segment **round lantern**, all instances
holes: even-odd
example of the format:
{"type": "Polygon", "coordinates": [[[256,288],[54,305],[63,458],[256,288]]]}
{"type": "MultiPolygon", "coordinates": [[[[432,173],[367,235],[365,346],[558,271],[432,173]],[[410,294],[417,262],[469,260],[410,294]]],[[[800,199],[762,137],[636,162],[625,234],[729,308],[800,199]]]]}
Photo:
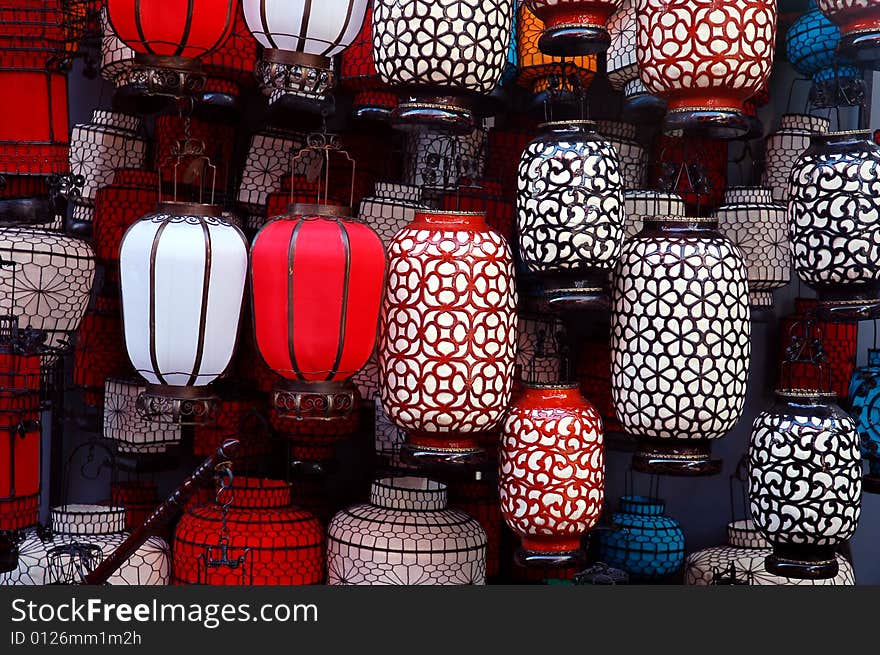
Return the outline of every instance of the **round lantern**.
{"type": "Polygon", "coordinates": [[[626,571],[635,581],[650,581],[674,574],[679,571],[684,560],[685,550],[684,532],[677,521],[665,515],[665,502],[661,499],[637,495],[620,497],[619,510],[611,515],[612,529],[598,533],[598,559],[610,566],[626,571]]]}
{"type": "Polygon", "coordinates": [[[876,192],[880,181],[880,146],[870,141],[870,131],[858,132],[838,132],[812,136],[811,145],[800,157],[792,170],[789,187],[788,222],[792,254],[796,273],[801,281],[817,291],[821,300],[854,304],[878,302],[880,298],[880,223],[876,220],[880,210],[880,195],[876,192]]]}
{"type": "Polygon", "coordinates": [[[701,475],[718,473],[722,462],[711,459],[711,440],[723,437],[739,421],[744,408],[750,358],[750,319],[747,275],[738,249],[719,233],[714,219],[670,217],[646,221],[643,231],[625,244],[614,272],[613,303],[611,318],[612,389],[615,411],[626,432],[639,441],[632,465],[639,471],[680,475],[701,475]]]}
{"type": "MultiPolygon", "coordinates": [[[[90,572],[128,537],[126,530],[126,512],[124,508],[101,505],[69,504],[53,508],[50,515],[50,527],[49,531],[29,530],[20,546],[19,563],[17,570],[0,576],[0,585],[21,585],[82,584],[83,576],[90,572]]],[[[115,586],[156,586],[167,585],[170,579],[171,559],[168,544],[160,538],[152,536],[109,578],[108,584],[115,586]]]]}
{"type": "Polygon", "coordinates": [[[768,79],[773,61],[776,30],[776,3],[772,0],[744,0],[734,3],[720,4],[713,0],[638,0],[637,52],[641,78],[647,89],[669,102],[665,125],[669,129],[685,129],[707,131],[715,136],[736,137],[747,133],[750,127],[743,113],[743,103],[757,93],[768,79]]]}
{"type": "Polygon", "coordinates": [[[200,93],[206,83],[199,58],[211,53],[224,44],[231,33],[236,19],[236,0],[195,0],[170,4],[163,0],[107,0],[107,10],[109,23],[118,38],[135,52],[135,65],[131,75],[137,82],[145,84],[151,92],[174,95],[188,95],[200,93]]]}
{"type": "Polygon", "coordinates": [[[416,212],[423,211],[428,208],[422,203],[422,191],[421,187],[385,182],[380,182],[375,185],[374,195],[362,200],[359,211],[359,219],[372,227],[379,236],[386,247],[390,244],[395,235],[414,219],[416,212]]]}
{"type": "Polygon", "coordinates": [[[862,64],[880,69],[880,2],[876,0],[815,0],[823,14],[840,26],[841,36],[839,48],[842,53],[862,64]]]}
{"type": "Polygon", "coordinates": [[[623,116],[625,120],[631,120],[635,122],[652,122],[662,117],[666,110],[665,103],[657,97],[648,93],[640,78],[636,52],[637,32],[637,23],[636,0],[622,0],[617,10],[609,17],[607,27],[610,37],[610,42],[607,52],[607,71],[608,79],[613,89],[624,94],[623,116]]]}
{"type": "Polygon", "coordinates": [[[581,539],[598,521],[604,498],[604,439],[601,419],[593,406],[582,397],[576,384],[566,385],[527,385],[509,410],[503,429],[499,459],[499,484],[502,509],[506,523],[522,540],[517,560],[526,565],[575,565],[582,560],[581,539]]]}
{"type": "Polygon", "coordinates": [[[93,239],[97,259],[104,264],[118,264],[120,247],[125,231],[140,217],[148,213],[155,207],[159,189],[159,177],[157,172],[128,169],[118,169],[112,175],[112,183],[97,190],[95,201],[93,239]]]}
{"type": "Polygon", "coordinates": [[[624,224],[623,187],[618,157],[614,147],[595,132],[593,123],[586,121],[544,123],[538,137],[529,144],[521,157],[517,187],[517,221],[520,254],[523,262],[532,272],[540,276],[551,304],[559,308],[589,306],[607,283],[608,274],[620,252],[624,224]]]}
{"type": "Polygon", "coordinates": [[[335,83],[332,57],[340,53],[354,42],[362,27],[369,0],[325,0],[294,5],[286,0],[243,0],[245,18],[252,34],[264,48],[263,57],[257,67],[257,77],[267,96],[277,92],[321,99],[330,93],[335,83]]]}
{"type": "Polygon", "coordinates": [[[790,280],[791,256],[787,235],[786,208],[773,202],[772,189],[761,187],[730,188],[725,195],[726,202],[715,213],[721,232],[737,246],[745,264],[748,276],[750,305],[755,308],[767,308],[773,305],[773,291],[787,285],[790,280]]]}
{"type": "Polygon", "coordinates": [[[765,567],[765,558],[772,553],[772,548],[756,529],[752,520],[742,520],[729,523],[727,527],[728,541],[726,545],[707,548],[693,553],[686,558],[684,584],[689,585],[704,586],[723,583],[744,584],[757,586],[772,585],[808,585],[812,584],[842,586],[850,586],[855,584],[855,577],[852,565],[842,555],[836,555],[840,572],[834,577],[824,580],[808,580],[788,578],[768,572],[765,567]]]}
{"type": "Polygon", "coordinates": [[[686,208],[682,197],[675,193],[646,189],[626,190],[624,197],[624,203],[626,218],[625,234],[626,238],[631,238],[637,235],[644,227],[644,221],[657,216],[668,216],[681,217],[686,215],[686,208]]]}
{"type": "Polygon", "coordinates": [[[510,401],[514,372],[517,332],[516,295],[512,257],[507,241],[487,227],[484,213],[422,212],[394,238],[389,248],[389,270],[383,303],[379,345],[380,395],[384,409],[397,426],[408,432],[407,454],[421,460],[443,464],[474,463],[484,455],[477,436],[496,430],[510,401]]]}
{"type": "Polygon", "coordinates": [[[144,216],[127,230],[120,246],[120,279],[126,349],[136,371],[147,381],[147,389],[138,402],[145,416],[189,423],[211,421],[215,400],[205,388],[225,371],[231,359],[236,341],[247,269],[247,243],[241,231],[221,218],[221,208],[213,205],[164,202],[159,204],[155,213],[144,216]]]}
{"type": "Polygon", "coordinates": [[[821,117],[799,114],[786,114],[781,117],[778,130],[767,137],[765,147],[765,161],[762,185],[772,188],[774,201],[788,203],[788,184],[792,169],[800,156],[810,145],[812,133],[823,134],[828,131],[829,119],[821,117]]]}
{"type": "Polygon", "coordinates": [[[340,56],[340,87],[353,93],[353,109],[355,118],[388,121],[392,111],[397,106],[397,97],[393,90],[382,82],[376,67],[373,55],[372,20],[372,7],[368,5],[361,30],[355,40],[340,56]]]}
{"type": "Polygon", "coordinates": [[[834,403],[834,394],[808,390],[777,390],[777,403],[754,420],[749,451],[749,493],[751,512],[757,528],[773,547],[773,553],[765,559],[767,572],[785,577],[823,579],[833,578],[840,571],[834,550],[854,534],[859,520],[861,500],[861,463],[858,435],[854,421],[834,403]]]}
{"type": "Polygon", "coordinates": [[[544,29],[539,42],[539,48],[543,53],[553,56],[569,56],[602,53],[608,49],[611,40],[606,24],[610,16],[620,5],[620,0],[525,0],[524,5],[544,23],[544,29]]]}
{"type": "Polygon", "coordinates": [[[373,56],[382,81],[401,90],[400,103],[392,113],[392,121],[399,126],[407,126],[428,124],[460,133],[468,133],[474,129],[478,99],[494,91],[500,80],[507,60],[514,7],[514,0],[375,0],[373,14],[373,56]]]}
{"type": "Polygon", "coordinates": [[[67,348],[70,336],[77,330],[85,314],[95,276],[95,261],[93,251],[85,241],[56,232],[19,228],[5,228],[0,231],[0,259],[4,260],[0,268],[0,311],[7,315],[16,316],[20,327],[39,329],[47,334],[46,345],[53,349],[67,348]]]}
{"type": "Polygon", "coordinates": [[[869,471],[863,478],[863,489],[870,493],[880,493],[880,410],[880,359],[880,349],[869,349],[867,365],[856,370],[852,376],[849,389],[849,399],[852,416],[856,423],[860,439],[863,459],[867,460],[869,471]]]}
{"type": "Polygon", "coordinates": [[[463,512],[447,508],[447,486],[422,478],[402,477],[376,480],[372,485],[369,504],[357,505],[336,514],[328,526],[328,585],[485,585],[487,536],[478,522],[463,512]]]}
{"type": "Polygon", "coordinates": [[[385,255],[381,240],[369,226],[347,218],[350,209],[326,205],[300,205],[292,207],[290,214],[276,218],[263,227],[254,240],[251,252],[254,325],[257,345],[265,362],[285,380],[284,387],[275,391],[274,406],[285,415],[324,420],[343,418],[353,411],[355,404],[352,388],[344,385],[367,361],[374,349],[385,267],[385,255]]]}
{"type": "Polygon", "coordinates": [[[181,427],[177,425],[167,425],[174,417],[167,417],[161,421],[146,420],[137,410],[138,399],[147,389],[136,382],[123,379],[109,378],[104,382],[103,411],[103,437],[116,445],[117,452],[127,454],[141,455],[166,452],[168,448],[179,444],[182,438],[181,427]]]}

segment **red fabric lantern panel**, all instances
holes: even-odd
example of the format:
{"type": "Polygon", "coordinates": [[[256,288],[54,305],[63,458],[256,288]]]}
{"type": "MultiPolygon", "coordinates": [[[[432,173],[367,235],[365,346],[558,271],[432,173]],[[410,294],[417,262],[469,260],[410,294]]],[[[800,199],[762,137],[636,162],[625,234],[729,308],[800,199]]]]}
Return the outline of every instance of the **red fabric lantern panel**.
{"type": "Polygon", "coordinates": [[[108,17],[115,33],[125,43],[137,53],[157,56],[194,58],[206,55],[220,47],[232,32],[236,18],[238,1],[234,0],[107,0],[108,17]]]}
{"type": "Polygon", "coordinates": [[[64,46],[64,19],[61,0],[0,0],[0,57],[7,55],[11,49],[26,51],[45,59],[46,53],[58,53],[64,46]]]}
{"type": "Polygon", "coordinates": [[[124,508],[126,512],[126,530],[132,530],[141,525],[158,506],[160,502],[156,483],[140,480],[128,480],[111,482],[111,497],[107,505],[124,508]]]}
{"type": "Polygon", "coordinates": [[[74,356],[73,383],[83,389],[83,402],[90,407],[103,407],[105,380],[109,377],[125,377],[130,375],[130,366],[125,347],[118,298],[99,297],[96,309],[86,313],[78,331],[74,356]]]}
{"type": "Polygon", "coordinates": [[[508,242],[512,241],[514,235],[515,213],[515,204],[504,199],[500,183],[488,181],[479,186],[463,187],[456,192],[445,193],[440,200],[440,209],[446,211],[455,211],[478,212],[486,214],[486,221],[491,228],[503,236],[508,242]]]}
{"type": "Polygon", "coordinates": [[[377,234],[367,225],[339,218],[289,215],[277,218],[266,225],[255,238],[251,253],[254,321],[257,345],[267,364],[276,372],[287,379],[304,382],[341,381],[353,376],[366,362],[374,349],[385,268],[384,248],[377,234]]]}
{"type": "MultiPolygon", "coordinates": [[[[858,334],[858,323],[837,323],[826,321],[817,321],[816,326],[820,334],[823,347],[828,357],[823,370],[823,380],[819,379],[817,367],[801,363],[782,366],[786,348],[790,345],[792,329],[797,322],[804,320],[805,313],[816,307],[817,300],[797,297],[794,313],[781,319],[779,325],[779,360],[777,368],[780,373],[778,386],[788,388],[815,389],[818,383],[823,387],[828,385],[828,375],[830,371],[832,391],[838,395],[838,404],[844,403],[848,397],[850,380],[856,365],[858,334]]],[[[799,328],[794,328],[796,333],[800,333],[799,328]]]]}
{"type": "Polygon", "coordinates": [[[45,195],[48,189],[48,182],[46,178],[40,176],[22,175],[6,176],[0,184],[0,199],[26,198],[37,196],[45,195]]]}
{"type": "Polygon", "coordinates": [[[709,183],[708,193],[698,197],[691,187],[686,174],[682,174],[675,191],[684,199],[689,215],[708,215],[722,203],[727,181],[728,144],[724,140],[701,138],[685,138],[661,135],[657,143],[655,160],[658,164],[651,167],[649,185],[655,187],[663,174],[662,165],[679,168],[685,161],[689,164],[698,164],[703,170],[709,183]]]}
{"type": "Polygon", "coordinates": [[[242,559],[236,567],[216,563],[221,556],[220,545],[223,509],[215,503],[188,507],[175,532],[174,545],[173,584],[244,585],[300,585],[321,583],[324,573],[324,536],[322,526],[312,514],[291,506],[292,498],[291,485],[285,481],[248,478],[236,478],[232,486],[233,500],[225,521],[228,531],[228,559],[242,559]]]}
{"type": "Polygon", "coordinates": [[[98,190],[96,196],[93,229],[93,240],[97,259],[105,263],[112,262],[118,263],[121,240],[126,230],[141,217],[153,211],[158,200],[159,178],[156,172],[133,169],[120,169],[115,172],[112,184],[98,190]]]}

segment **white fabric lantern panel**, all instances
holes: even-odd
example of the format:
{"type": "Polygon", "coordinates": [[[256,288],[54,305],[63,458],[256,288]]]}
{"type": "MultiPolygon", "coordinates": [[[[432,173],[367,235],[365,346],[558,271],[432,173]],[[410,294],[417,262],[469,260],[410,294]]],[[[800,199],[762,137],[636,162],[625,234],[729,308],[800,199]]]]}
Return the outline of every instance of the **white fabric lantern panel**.
{"type": "Polygon", "coordinates": [[[165,452],[169,447],[180,443],[182,436],[181,426],[177,425],[167,425],[172,421],[146,421],[137,411],[137,397],[147,390],[143,385],[132,381],[108,378],[105,383],[103,422],[103,436],[116,444],[117,452],[135,454],[160,453],[165,452]]]}
{"type": "Polygon", "coordinates": [[[90,123],[75,125],[71,133],[70,150],[70,168],[72,175],[83,175],[82,199],[94,201],[96,190],[112,183],[114,172],[120,168],[136,169],[143,167],[146,151],[146,140],[137,135],[142,123],[140,118],[123,113],[95,110],[90,123]]]}
{"type": "Polygon", "coordinates": [[[71,334],[77,331],[87,308],[95,276],[95,254],[85,241],[60,233],[34,229],[7,228],[0,230],[0,258],[4,263],[0,268],[0,312],[18,317],[19,327],[43,330],[47,333],[46,345],[60,349],[66,345],[71,334]]]}
{"type": "MultiPolygon", "coordinates": [[[[126,510],[120,507],[69,504],[51,509],[51,532],[41,535],[35,530],[28,530],[19,549],[19,564],[16,570],[0,575],[0,585],[35,586],[50,584],[79,584],[83,574],[89,572],[116,549],[128,536],[125,527],[126,510]]],[[[126,586],[148,586],[167,585],[170,579],[171,565],[170,547],[162,538],[152,536],[108,579],[108,584],[126,586]]]]}
{"type": "Polygon", "coordinates": [[[119,39],[111,26],[107,16],[107,10],[105,6],[101,11],[102,40],[101,47],[101,76],[118,87],[125,84],[134,64],[135,52],[119,39]]]}
{"type": "Polygon", "coordinates": [[[247,243],[241,231],[220,217],[220,207],[178,203],[161,203],[156,213],[143,217],[126,232],[120,248],[120,269],[125,341],[129,357],[136,370],[152,385],[176,387],[199,387],[211,383],[225,371],[233,355],[238,329],[248,262],[247,243]]]}

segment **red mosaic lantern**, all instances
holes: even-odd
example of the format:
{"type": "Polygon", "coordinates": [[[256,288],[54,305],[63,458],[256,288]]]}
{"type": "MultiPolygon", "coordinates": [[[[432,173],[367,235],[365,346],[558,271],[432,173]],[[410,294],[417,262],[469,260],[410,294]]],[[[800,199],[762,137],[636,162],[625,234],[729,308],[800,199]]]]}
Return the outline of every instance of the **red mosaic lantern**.
{"type": "Polygon", "coordinates": [[[372,6],[368,6],[363,26],[354,42],[339,55],[340,67],[340,87],[353,93],[353,110],[356,118],[386,121],[390,120],[390,114],[398,103],[397,94],[388,86],[383,84],[376,68],[373,55],[372,28],[372,6]]]}
{"type": "MultiPolygon", "coordinates": [[[[190,137],[205,144],[206,154],[216,167],[216,189],[226,189],[232,173],[230,166],[234,159],[234,151],[236,136],[236,126],[210,122],[191,118],[189,125],[190,137]]],[[[156,159],[156,168],[161,169],[162,182],[173,182],[175,174],[174,166],[161,164],[171,160],[172,150],[185,133],[185,119],[179,115],[167,114],[156,118],[154,132],[156,159]]],[[[179,183],[188,184],[195,181],[187,178],[181,171],[186,171],[197,161],[195,157],[190,158],[184,157],[177,166],[179,183]]],[[[201,166],[195,165],[192,169],[201,171],[201,166]]]]}
{"type": "Polygon", "coordinates": [[[231,95],[239,96],[239,86],[253,86],[255,80],[253,72],[257,58],[257,43],[247,26],[241,6],[238,3],[234,22],[230,36],[223,45],[203,58],[203,65],[206,72],[209,76],[232,82],[234,91],[231,95]]]}
{"type": "Polygon", "coordinates": [[[280,480],[236,478],[230,488],[232,504],[227,513],[215,502],[200,506],[188,506],[176,529],[174,541],[173,584],[194,584],[246,586],[278,586],[320,584],[324,575],[324,536],[322,526],[313,515],[292,506],[292,491],[289,483],[280,480]],[[220,546],[224,537],[226,548],[220,546]]]}
{"type": "Polygon", "coordinates": [[[156,172],[133,169],[120,169],[115,172],[112,184],[97,190],[93,228],[93,240],[97,259],[105,264],[113,262],[118,265],[120,244],[125,231],[141,217],[154,210],[158,199],[159,177],[156,172]]]}
{"type": "Polygon", "coordinates": [[[477,520],[486,533],[487,539],[486,562],[486,577],[490,579],[497,577],[500,573],[501,559],[501,545],[503,526],[503,519],[497,485],[494,480],[475,480],[471,481],[450,480],[448,486],[449,507],[465,512],[469,516],[477,520]]]}
{"type": "Polygon", "coordinates": [[[104,403],[105,381],[108,377],[124,377],[130,374],[130,367],[124,342],[123,331],[118,298],[98,297],[96,309],[86,313],[78,331],[74,353],[73,384],[83,389],[83,402],[90,407],[102,408],[104,403]]]}
{"type": "Polygon", "coordinates": [[[479,186],[461,187],[458,191],[444,194],[440,200],[440,209],[448,211],[483,212],[486,216],[486,221],[490,228],[502,235],[509,242],[514,238],[515,208],[514,203],[504,199],[501,185],[497,182],[488,181],[479,186]]]}
{"type": "Polygon", "coordinates": [[[125,523],[127,531],[139,527],[160,504],[157,485],[152,482],[141,480],[128,480],[126,481],[115,481],[111,483],[111,497],[107,504],[113,507],[124,507],[126,514],[125,523]]]}
{"type": "Polygon", "coordinates": [[[324,205],[302,205],[268,223],[255,237],[251,251],[254,326],[257,346],[266,364],[286,380],[285,388],[275,391],[274,404],[280,412],[303,418],[339,419],[355,409],[355,399],[346,381],[365,365],[374,349],[385,267],[385,254],[381,240],[369,226],[347,218],[349,209],[324,205]]]}
{"type": "Polygon", "coordinates": [[[649,186],[657,187],[666,175],[664,169],[677,172],[685,163],[698,166],[707,180],[706,192],[698,195],[692,187],[687,175],[681,174],[677,186],[671,191],[679,194],[685,201],[688,214],[693,216],[708,215],[722,204],[727,183],[728,157],[728,143],[722,140],[693,137],[680,137],[661,135],[656,146],[656,160],[658,164],[650,167],[649,186]]]}
{"type": "Polygon", "coordinates": [[[194,428],[193,447],[194,454],[203,457],[213,454],[224,441],[234,435],[240,442],[236,460],[245,460],[271,452],[271,444],[265,430],[258,425],[254,413],[265,406],[265,399],[258,394],[223,397],[215,423],[198,425],[194,428]]]}
{"type": "MultiPolygon", "coordinates": [[[[823,367],[831,376],[831,389],[838,397],[837,403],[844,403],[848,397],[850,381],[856,366],[858,335],[858,323],[839,323],[821,320],[816,322],[816,327],[821,336],[823,348],[828,358],[823,367]]],[[[779,335],[780,341],[778,370],[791,380],[780,380],[779,387],[806,389],[816,389],[818,381],[825,387],[827,380],[817,381],[817,367],[802,362],[788,363],[783,367],[786,349],[790,345],[792,330],[798,322],[804,320],[806,313],[817,308],[817,300],[798,297],[795,302],[795,312],[791,315],[781,318],[779,325],[779,335]]]]}
{"type": "Polygon", "coordinates": [[[545,24],[538,46],[543,53],[553,56],[570,56],[602,53],[607,50],[611,40],[606,26],[607,20],[620,4],[621,0],[525,0],[524,5],[545,24]]]}
{"type": "Polygon", "coordinates": [[[638,6],[637,53],[641,78],[648,92],[666,100],[669,106],[664,126],[668,129],[697,129],[722,137],[738,137],[747,133],[749,126],[743,112],[743,103],[756,94],[768,80],[773,62],[777,13],[775,0],[740,0],[736,2],[722,3],[712,0],[641,0],[638,6]]]}
{"type": "Polygon", "coordinates": [[[617,432],[622,432],[623,428],[617,418],[614,410],[611,392],[611,355],[609,339],[590,339],[582,342],[578,364],[577,375],[580,385],[580,391],[596,408],[603,420],[606,433],[617,432]]]}

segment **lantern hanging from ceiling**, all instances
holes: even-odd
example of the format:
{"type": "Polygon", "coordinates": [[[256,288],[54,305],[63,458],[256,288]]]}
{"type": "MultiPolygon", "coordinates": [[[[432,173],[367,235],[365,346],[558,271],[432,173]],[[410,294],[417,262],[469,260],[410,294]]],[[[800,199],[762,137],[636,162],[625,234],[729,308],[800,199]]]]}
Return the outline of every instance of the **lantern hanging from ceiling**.
{"type": "Polygon", "coordinates": [[[488,228],[484,213],[418,212],[412,223],[397,234],[389,247],[389,270],[383,303],[379,345],[380,394],[383,407],[394,423],[408,433],[407,455],[423,461],[435,461],[441,464],[471,464],[484,455],[477,436],[495,431],[510,401],[514,373],[517,332],[516,295],[512,257],[506,240],[488,228]]]}
{"type": "Polygon", "coordinates": [[[793,168],[789,182],[788,225],[795,270],[800,280],[818,292],[820,300],[844,303],[856,307],[880,301],[880,223],[876,220],[880,210],[880,195],[876,192],[880,179],[880,147],[870,140],[871,133],[866,131],[813,134],[810,147],[802,154],[793,168]]]}
{"type": "Polygon", "coordinates": [[[381,240],[369,226],[349,219],[350,208],[325,205],[295,205],[289,214],[275,218],[263,227],[254,240],[251,250],[254,326],[257,346],[265,362],[284,379],[284,386],[275,390],[274,406],[283,414],[306,418],[327,420],[343,418],[353,411],[356,399],[345,382],[364,366],[374,349],[385,268],[385,255],[381,240]]]}
{"type": "Polygon", "coordinates": [[[869,493],[880,493],[880,350],[873,348],[868,350],[868,358],[867,365],[854,371],[849,385],[849,401],[853,418],[855,420],[860,438],[862,456],[868,463],[868,472],[863,478],[863,490],[869,493]]]}
{"type": "Polygon", "coordinates": [[[103,408],[103,437],[114,444],[118,453],[137,455],[164,453],[171,447],[179,445],[182,438],[181,426],[172,424],[174,418],[170,415],[159,421],[145,419],[138,410],[138,399],[147,389],[136,381],[118,378],[107,378],[104,383],[103,408]]]}
{"type": "Polygon", "coordinates": [[[721,438],[738,423],[744,408],[750,360],[750,318],[746,271],[738,249],[717,231],[717,220],[686,217],[667,217],[645,221],[644,230],[625,244],[614,272],[613,303],[611,316],[612,388],[615,411],[626,432],[639,440],[632,466],[638,471],[679,475],[707,475],[719,472],[722,461],[711,459],[711,440],[721,438]]]}
{"type": "Polygon", "coordinates": [[[603,506],[605,469],[602,421],[594,407],[580,395],[577,384],[558,385],[528,385],[516,399],[508,413],[503,429],[499,459],[499,482],[501,505],[506,523],[521,538],[521,548],[517,554],[518,561],[525,565],[575,565],[582,560],[581,539],[598,521],[603,506]]]}
{"type": "Polygon", "coordinates": [[[373,53],[382,81],[400,89],[400,102],[392,113],[392,122],[398,126],[429,125],[460,133],[469,133],[476,125],[474,115],[480,111],[480,100],[495,90],[504,71],[508,53],[515,0],[375,0],[373,14],[373,53]]]}
{"type": "Polygon", "coordinates": [[[332,59],[353,43],[361,30],[369,0],[323,0],[319,2],[307,1],[297,4],[282,0],[243,0],[245,18],[251,32],[264,49],[263,56],[257,67],[257,78],[267,96],[277,92],[321,99],[328,95],[335,85],[335,76],[332,59]]]}
{"type": "Polygon", "coordinates": [[[880,70],[880,3],[876,0],[816,0],[816,4],[823,14],[840,27],[841,37],[839,48],[841,53],[861,64],[880,70]]]}
{"type": "Polygon", "coordinates": [[[619,8],[622,0],[525,0],[523,4],[543,22],[544,27],[539,43],[539,48],[543,53],[553,56],[570,56],[603,53],[608,49],[611,39],[606,25],[611,14],[619,8]]]}
{"type": "Polygon", "coordinates": [[[861,460],[857,430],[853,419],[834,403],[835,394],[816,390],[782,389],[776,392],[776,403],[772,408],[759,414],[753,423],[749,453],[749,497],[752,516],[759,531],[774,548],[765,561],[767,571],[773,574],[800,579],[828,579],[838,575],[839,569],[835,549],[854,534],[859,520],[861,500],[861,460]]]}
{"type": "Polygon", "coordinates": [[[372,485],[369,504],[358,505],[339,512],[328,525],[328,585],[485,585],[487,539],[485,531],[476,520],[461,511],[448,508],[447,487],[443,484],[418,477],[400,477],[375,480],[372,485]]]}
{"type": "Polygon", "coordinates": [[[406,185],[387,182],[380,182],[375,184],[375,191],[373,196],[362,199],[359,210],[359,219],[369,225],[375,230],[386,247],[390,244],[394,236],[414,219],[416,212],[427,209],[422,200],[422,189],[417,186],[406,185]]]}
{"type": "Polygon", "coordinates": [[[397,96],[393,89],[383,83],[376,68],[373,52],[372,23],[372,5],[367,7],[362,28],[356,39],[340,56],[340,87],[353,93],[353,109],[355,118],[388,121],[392,111],[397,105],[397,96]]]}
{"type": "Polygon", "coordinates": [[[209,421],[215,408],[215,400],[205,387],[224,373],[230,362],[236,342],[247,269],[247,243],[241,231],[221,217],[221,208],[214,205],[174,202],[160,202],[155,213],[144,216],[127,230],[120,246],[120,280],[126,348],[136,371],[147,381],[147,389],[138,402],[144,415],[186,423],[209,421]]]}
{"type": "Polygon", "coordinates": [[[682,198],[679,194],[649,189],[625,190],[624,197],[624,204],[626,217],[625,238],[631,238],[637,235],[644,227],[644,221],[657,216],[666,216],[681,217],[686,215],[686,208],[682,198]]]}
{"type": "Polygon", "coordinates": [[[173,583],[179,585],[193,584],[247,586],[320,584],[324,575],[324,537],[322,527],[314,516],[293,506],[291,483],[279,480],[236,477],[227,491],[228,495],[218,494],[217,500],[203,505],[190,505],[175,529],[174,546],[173,583]],[[232,502],[226,510],[219,502],[232,502]]]}
{"type": "Polygon", "coordinates": [[[552,305],[561,309],[591,306],[607,287],[609,273],[620,251],[624,225],[623,186],[618,157],[614,147],[595,132],[595,124],[587,120],[543,124],[538,137],[529,144],[521,157],[517,188],[517,222],[520,255],[524,264],[542,280],[546,295],[552,305]]]}
{"type": "Polygon", "coordinates": [[[237,2],[233,0],[198,0],[170,3],[165,0],[107,0],[108,21],[117,37],[135,52],[135,64],[131,73],[135,82],[146,85],[148,92],[180,96],[200,94],[205,85],[205,77],[200,59],[222,46],[232,32],[236,17],[237,2]]]}
{"type": "Polygon", "coordinates": [[[823,134],[828,132],[830,120],[823,117],[800,114],[785,114],[781,117],[778,130],[767,137],[765,145],[765,161],[762,185],[772,188],[774,201],[788,203],[788,183],[792,169],[800,156],[810,145],[811,135],[815,133],[823,134]]]}
{"type": "Polygon", "coordinates": [[[852,565],[841,554],[835,555],[840,569],[836,577],[824,580],[808,580],[788,578],[767,572],[765,565],[765,558],[772,553],[772,548],[757,530],[752,520],[741,520],[729,523],[727,527],[728,543],[723,546],[710,547],[690,554],[686,559],[684,581],[686,585],[706,586],[716,584],[744,584],[756,586],[771,585],[808,585],[812,584],[842,586],[850,586],[855,584],[855,577],[852,565]]]}
{"type": "Polygon", "coordinates": [[[637,52],[641,78],[648,91],[659,96],[669,103],[664,125],[669,129],[681,129],[707,132],[714,136],[737,137],[748,132],[748,122],[743,114],[743,103],[758,92],[768,79],[773,61],[776,31],[776,2],[772,0],[747,0],[722,4],[712,0],[638,0],[637,52]]]}
{"type": "Polygon", "coordinates": [[[637,495],[620,497],[619,510],[611,515],[611,530],[598,532],[598,558],[609,566],[621,569],[629,574],[634,581],[645,582],[661,579],[679,572],[683,563],[685,552],[684,534],[680,525],[675,519],[665,515],[665,503],[662,499],[637,495]]]}
{"type": "Polygon", "coordinates": [[[787,234],[787,214],[784,206],[774,203],[771,189],[763,187],[730,188],[725,195],[725,203],[714,213],[719,223],[719,230],[738,247],[747,271],[750,303],[753,308],[767,308],[773,305],[773,291],[787,285],[790,280],[791,256],[787,234]]]}

